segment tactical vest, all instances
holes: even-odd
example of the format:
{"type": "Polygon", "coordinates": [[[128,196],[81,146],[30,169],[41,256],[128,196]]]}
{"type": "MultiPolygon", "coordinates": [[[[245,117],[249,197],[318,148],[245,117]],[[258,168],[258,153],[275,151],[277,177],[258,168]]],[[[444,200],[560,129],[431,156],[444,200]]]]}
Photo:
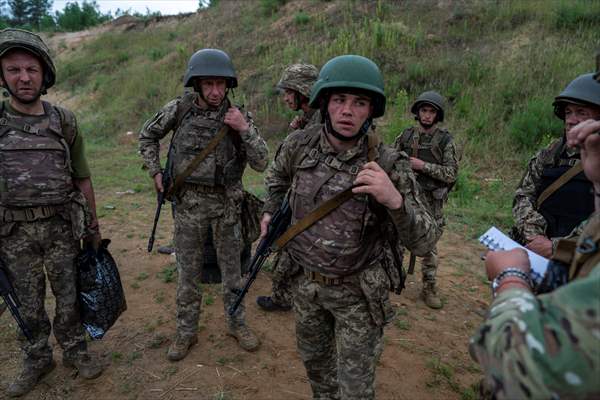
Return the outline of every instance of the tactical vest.
{"type": "MultiPolygon", "coordinates": [[[[376,221],[376,217],[369,206],[368,195],[355,195],[293,239],[287,246],[289,252],[293,259],[305,265],[307,270],[317,272],[329,277],[338,277],[351,275],[365,268],[373,258],[373,254],[382,254],[382,244],[378,237],[380,233],[376,221]]],[[[352,185],[360,169],[367,161],[367,148],[366,143],[364,153],[346,162],[341,161],[333,155],[322,153],[318,147],[321,126],[316,126],[309,131],[308,140],[299,146],[300,158],[294,161],[294,177],[291,185],[290,204],[292,211],[292,225],[325,201],[352,185]]]]}
{"type": "MultiPolygon", "coordinates": [[[[63,128],[66,110],[55,107],[43,101],[44,110],[49,122],[47,128],[40,128],[26,124],[19,118],[10,118],[5,111],[5,103],[1,104],[0,135],[0,205],[6,207],[33,207],[65,204],[70,200],[70,196],[74,189],[72,178],[70,148],[75,136],[68,127],[63,128]]],[[[67,114],[73,119],[72,114],[67,114]]]]}
{"type": "MultiPolygon", "coordinates": [[[[547,222],[546,235],[551,238],[566,236],[578,225],[594,212],[594,197],[592,192],[593,186],[582,171],[554,192],[542,203],[538,210],[547,222]]],[[[565,146],[556,146],[552,149],[553,155],[544,166],[541,176],[541,180],[535,197],[538,197],[549,186],[574,165],[578,158],[566,157],[562,150],[565,146]]]]}
{"type": "MultiPolygon", "coordinates": [[[[179,106],[185,111],[177,114],[182,114],[180,123],[174,134],[172,153],[173,176],[180,175],[196,156],[211,140],[223,125],[224,114],[231,105],[226,100],[219,109],[214,111],[208,110],[201,110],[195,106],[188,107],[186,112],[186,102],[193,98],[193,94],[184,96],[179,106]]],[[[227,186],[239,182],[242,177],[245,166],[245,156],[240,136],[234,133],[226,136],[186,179],[185,183],[197,184],[209,186],[227,186]]]]}
{"type": "MultiPolygon", "coordinates": [[[[443,164],[443,154],[446,147],[452,139],[451,135],[447,130],[437,128],[432,135],[428,134],[419,133],[416,128],[408,128],[402,135],[399,141],[399,149],[405,152],[411,156],[416,157],[428,163],[439,164],[443,164]]],[[[448,184],[422,173],[417,173],[417,180],[423,190],[428,191],[433,191],[440,188],[447,188],[448,184]]]]}

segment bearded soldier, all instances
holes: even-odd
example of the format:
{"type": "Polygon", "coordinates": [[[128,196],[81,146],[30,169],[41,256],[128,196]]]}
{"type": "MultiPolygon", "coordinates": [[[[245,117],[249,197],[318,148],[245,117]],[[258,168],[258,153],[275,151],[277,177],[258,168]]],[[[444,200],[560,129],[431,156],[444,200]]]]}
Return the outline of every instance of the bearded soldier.
{"type": "MultiPolygon", "coordinates": [[[[422,199],[437,222],[438,232],[438,240],[442,233],[445,222],[442,211],[444,203],[447,199],[449,189],[457,179],[458,169],[458,162],[457,149],[452,136],[447,130],[438,126],[444,119],[444,99],[440,94],[434,91],[429,91],[421,94],[412,106],[411,110],[419,124],[415,127],[406,129],[395,141],[395,148],[410,155],[410,164],[417,177],[417,181],[420,186],[422,199]]],[[[422,296],[427,306],[434,309],[442,308],[442,303],[437,291],[436,282],[436,274],[438,267],[438,257],[436,247],[422,259],[422,279],[423,283],[422,296]]],[[[411,264],[415,261],[411,257],[411,264]]]]}
{"type": "MultiPolygon", "coordinates": [[[[190,59],[184,78],[184,87],[192,87],[194,91],[165,105],[158,113],[145,123],[140,134],[140,152],[158,191],[168,190],[173,195],[175,228],[174,237],[178,270],[177,303],[177,333],[167,355],[170,361],[182,360],[188,353],[189,348],[197,342],[198,324],[202,297],[200,285],[204,246],[209,227],[212,229],[218,262],[221,269],[223,284],[223,302],[226,311],[236,298],[232,289],[239,288],[241,283],[240,253],[242,244],[241,213],[243,190],[241,179],[247,162],[256,171],[264,171],[267,165],[267,147],[249,115],[231,104],[227,95],[230,89],[237,87],[237,78],[231,59],[224,51],[213,49],[198,50],[190,59]],[[174,131],[171,148],[171,172],[176,184],[181,181],[181,187],[163,188],[162,173],[159,157],[159,140],[165,137],[170,131],[174,131]],[[212,145],[216,146],[202,158],[198,158],[202,151],[212,145]],[[186,168],[193,162],[199,160],[199,164],[191,172],[186,168]]],[[[228,334],[236,338],[240,346],[247,351],[255,351],[259,346],[259,340],[246,324],[243,304],[234,316],[228,318],[228,334]]]]}
{"type": "Polygon", "coordinates": [[[377,65],[367,58],[344,54],[325,63],[311,92],[310,107],[321,109],[322,123],[291,134],[283,142],[265,180],[268,191],[261,227],[262,235],[266,234],[271,215],[279,206],[287,192],[292,215],[292,230],[307,223],[309,228],[299,230],[286,246],[293,268],[298,271],[293,280],[297,345],[306,369],[315,399],[374,399],[373,381],[384,326],[395,316],[389,298],[391,269],[396,267],[388,264],[384,249],[384,237],[381,227],[388,222],[393,223],[403,244],[420,255],[431,249],[435,233],[434,222],[417,197],[417,185],[407,157],[384,146],[369,129],[373,119],[384,115],[385,103],[383,77],[377,65]],[[336,206],[323,216],[317,216],[329,204],[336,206]]]}
{"type": "MultiPolygon", "coordinates": [[[[515,221],[514,236],[531,250],[547,258],[551,256],[556,246],[558,239],[566,235],[590,215],[594,209],[591,191],[592,184],[582,172],[579,149],[568,146],[566,134],[546,148],[540,151],[530,160],[526,171],[516,191],[513,203],[513,214],[515,221]]],[[[553,103],[556,116],[564,121],[565,133],[580,122],[589,119],[600,120],[600,83],[596,82],[591,73],[579,76],[569,84],[553,103]]]]}
{"type": "Polygon", "coordinates": [[[33,343],[28,342],[21,334],[19,338],[24,356],[22,371],[6,391],[10,397],[21,396],[32,390],[36,383],[56,367],[48,341],[51,325],[44,307],[46,278],[49,280],[56,302],[55,316],[52,328],[59,344],[63,350],[63,365],[77,369],[82,378],[93,379],[102,374],[102,366],[88,354],[83,327],[80,319],[77,296],[75,258],[80,247],[79,240],[84,239],[98,249],[100,238],[90,171],[84,153],[83,140],[72,112],[41,100],[41,96],[55,83],[56,70],[47,47],[38,35],[20,29],[4,29],[0,34],[1,85],[9,93],[9,100],[1,103],[0,136],[0,259],[5,266],[21,304],[20,311],[33,336],[33,343]]]}
{"type": "MultiPolygon", "coordinates": [[[[282,92],[283,100],[291,110],[303,112],[293,119],[289,126],[290,131],[305,129],[308,125],[319,124],[321,116],[317,109],[310,108],[309,103],[310,91],[318,76],[318,69],[312,64],[293,64],[286,67],[277,86],[282,92]]],[[[290,267],[289,257],[283,252],[279,252],[276,257],[274,263],[275,267],[273,277],[272,296],[258,296],[257,303],[264,311],[289,311],[292,307],[292,294],[290,284],[290,267]]]]}

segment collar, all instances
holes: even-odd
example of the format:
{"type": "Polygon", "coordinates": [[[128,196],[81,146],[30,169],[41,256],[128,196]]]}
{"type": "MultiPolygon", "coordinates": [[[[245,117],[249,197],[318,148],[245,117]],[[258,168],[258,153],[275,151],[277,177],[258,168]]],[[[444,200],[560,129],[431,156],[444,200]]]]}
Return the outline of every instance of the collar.
{"type": "Polygon", "coordinates": [[[357,142],[354,146],[340,153],[337,152],[329,142],[329,141],[323,127],[320,132],[319,147],[323,153],[331,154],[335,154],[336,158],[342,161],[348,161],[355,157],[364,153],[364,149],[366,145],[368,135],[363,135],[357,142]]]}

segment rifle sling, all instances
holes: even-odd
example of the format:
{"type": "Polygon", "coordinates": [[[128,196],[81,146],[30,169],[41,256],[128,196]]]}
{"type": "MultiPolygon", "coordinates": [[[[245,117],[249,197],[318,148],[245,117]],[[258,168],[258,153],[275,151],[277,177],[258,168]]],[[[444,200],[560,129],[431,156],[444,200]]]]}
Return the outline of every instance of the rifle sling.
{"type": "Polygon", "coordinates": [[[578,174],[583,171],[582,163],[578,161],[575,165],[568,170],[551,184],[541,193],[536,202],[536,208],[539,209],[543,202],[565,184],[574,177],[578,174]]]}
{"type": "Polygon", "coordinates": [[[220,142],[227,134],[229,130],[229,126],[224,124],[213,138],[203,150],[195,157],[181,174],[176,177],[173,185],[168,189],[167,196],[168,197],[178,193],[178,192],[183,185],[185,180],[198,166],[216,147],[220,142]]]}
{"type": "Polygon", "coordinates": [[[319,206],[286,230],[275,242],[275,249],[281,249],[291,240],[299,234],[330,213],[339,206],[349,200],[353,195],[352,188],[348,188],[323,203],[319,206]]]}

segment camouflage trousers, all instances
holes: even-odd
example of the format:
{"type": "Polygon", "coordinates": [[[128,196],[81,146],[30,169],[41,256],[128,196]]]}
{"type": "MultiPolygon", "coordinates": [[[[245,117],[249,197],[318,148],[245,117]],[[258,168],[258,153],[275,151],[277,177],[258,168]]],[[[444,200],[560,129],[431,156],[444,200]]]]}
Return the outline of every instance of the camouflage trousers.
{"type": "Polygon", "coordinates": [[[421,263],[422,279],[423,283],[427,282],[436,283],[436,275],[438,267],[438,260],[437,243],[443,234],[443,230],[445,225],[445,221],[442,210],[443,208],[443,200],[433,198],[432,192],[422,191],[422,197],[423,201],[427,208],[434,218],[436,222],[437,228],[436,244],[431,251],[424,256],[423,255],[421,263]]]}
{"type": "Polygon", "coordinates": [[[274,262],[275,266],[272,278],[272,301],[280,306],[291,307],[293,303],[292,282],[292,278],[295,273],[293,270],[291,261],[288,254],[284,251],[282,251],[276,254],[274,262]]]}
{"type": "Polygon", "coordinates": [[[309,280],[302,272],[294,280],[294,307],[296,319],[296,334],[298,350],[306,369],[313,393],[313,399],[326,400],[338,399],[349,400],[362,400],[375,399],[374,382],[376,365],[382,352],[383,326],[393,318],[394,313],[389,301],[388,288],[389,282],[382,268],[376,267],[347,278],[344,283],[334,286],[328,286],[309,280]]]}
{"type": "Polygon", "coordinates": [[[86,344],[79,312],[76,287],[76,269],[74,261],[80,245],[74,240],[70,222],[57,215],[51,218],[29,222],[2,223],[0,239],[0,258],[6,265],[17,295],[21,303],[19,310],[25,322],[31,330],[34,338],[34,344],[30,344],[19,331],[19,341],[25,356],[25,362],[35,367],[45,365],[52,359],[52,350],[48,342],[51,326],[44,304],[46,293],[46,276],[56,300],[55,315],[52,326],[57,341],[65,352],[74,352],[86,350],[86,344]]]}
{"type": "MultiPolygon", "coordinates": [[[[178,277],[176,304],[177,308],[176,318],[177,322],[177,331],[180,336],[194,336],[197,332],[202,300],[202,295],[200,281],[204,257],[204,244],[207,238],[209,226],[213,229],[213,240],[222,277],[222,291],[225,314],[236,298],[232,289],[241,287],[242,280],[241,275],[240,254],[242,243],[240,215],[235,205],[228,201],[227,197],[223,194],[214,193],[210,194],[200,193],[188,190],[176,204],[175,213],[175,220],[174,241],[176,253],[178,277]]],[[[243,303],[228,323],[234,325],[244,323],[244,308],[243,303]]]]}

